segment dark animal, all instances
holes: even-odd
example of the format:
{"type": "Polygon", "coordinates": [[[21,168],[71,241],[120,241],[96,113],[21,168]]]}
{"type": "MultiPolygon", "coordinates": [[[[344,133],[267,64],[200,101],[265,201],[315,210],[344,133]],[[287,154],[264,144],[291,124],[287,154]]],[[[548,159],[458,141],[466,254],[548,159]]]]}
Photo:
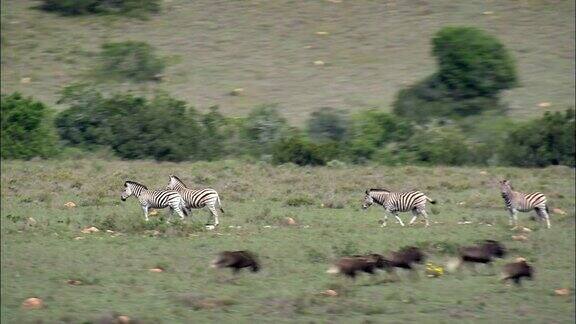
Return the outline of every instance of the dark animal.
{"type": "Polygon", "coordinates": [[[503,268],[501,281],[504,282],[508,280],[513,280],[515,284],[520,285],[521,283],[521,279],[525,277],[526,278],[532,280],[533,278],[534,271],[533,267],[528,264],[524,258],[516,258],[515,262],[506,264],[503,268]]]}
{"type": "Polygon", "coordinates": [[[406,247],[396,252],[392,252],[388,255],[384,257],[384,262],[383,269],[390,273],[394,273],[396,268],[407,269],[405,270],[415,271],[414,266],[416,264],[421,264],[425,261],[426,257],[424,253],[420,249],[416,247],[410,246],[411,247],[406,247]]]}
{"type": "Polygon", "coordinates": [[[365,272],[370,274],[374,274],[377,269],[382,269],[384,266],[384,259],[382,255],[376,254],[370,254],[366,255],[356,255],[349,257],[342,257],[326,272],[329,273],[335,274],[339,273],[354,279],[357,275],[358,272],[365,272]]]}
{"type": "Polygon", "coordinates": [[[211,267],[216,268],[232,268],[233,273],[237,274],[243,268],[249,268],[253,272],[258,272],[261,267],[257,259],[254,254],[248,251],[225,251],[220,253],[219,253],[216,259],[211,262],[211,267]]]}
{"type": "Polygon", "coordinates": [[[455,266],[451,266],[455,270],[459,268],[462,264],[466,264],[473,267],[478,263],[490,265],[494,260],[494,258],[502,258],[506,255],[506,251],[504,246],[500,243],[494,240],[485,240],[482,244],[474,246],[462,247],[458,250],[459,254],[459,258],[455,266]]]}

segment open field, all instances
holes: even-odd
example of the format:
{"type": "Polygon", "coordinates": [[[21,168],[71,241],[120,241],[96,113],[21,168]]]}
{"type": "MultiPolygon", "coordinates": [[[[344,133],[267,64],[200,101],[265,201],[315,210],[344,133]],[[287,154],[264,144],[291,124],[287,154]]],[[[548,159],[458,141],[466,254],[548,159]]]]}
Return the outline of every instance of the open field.
{"type": "Polygon", "coordinates": [[[372,323],[411,321],[425,323],[454,322],[494,322],[567,323],[574,319],[574,266],[575,260],[574,169],[558,167],[544,169],[384,167],[303,168],[224,161],[216,163],[168,163],[80,160],[72,161],[3,162],[1,169],[2,323],[61,322],[81,323],[113,311],[150,323],[232,322],[249,323],[261,322],[372,323]],[[444,263],[458,246],[489,238],[501,240],[511,252],[506,259],[497,261],[495,269],[517,256],[523,256],[536,267],[536,280],[518,288],[501,285],[489,269],[480,269],[480,274],[445,275],[439,278],[426,278],[420,270],[420,281],[411,281],[401,272],[402,282],[389,282],[390,277],[382,272],[375,279],[363,276],[354,283],[324,273],[331,261],[340,255],[371,251],[382,253],[408,244],[423,247],[434,263],[444,263]],[[119,198],[124,179],[138,180],[153,188],[165,186],[169,173],[175,173],[190,185],[209,185],[220,191],[225,212],[218,231],[206,231],[201,228],[209,214],[205,211],[196,212],[192,221],[170,225],[154,220],[145,225],[141,210],[133,197],[122,203],[119,198]],[[366,212],[360,208],[365,188],[379,186],[400,189],[419,188],[440,203],[428,207],[433,224],[427,229],[421,224],[403,229],[393,222],[384,230],[377,225],[383,210],[373,207],[366,212]],[[565,210],[567,215],[552,214],[552,229],[546,230],[523,213],[519,217],[521,224],[532,229],[526,242],[513,241],[496,181],[503,177],[510,178],[518,189],[542,191],[548,195],[550,207],[565,210]],[[219,250],[248,249],[258,253],[264,269],[258,274],[244,273],[235,280],[228,271],[214,271],[206,266],[219,250]],[[40,310],[24,310],[19,306],[27,297],[41,297],[47,307],[40,310]],[[101,233],[82,234],[80,230],[88,226],[101,228],[101,233]],[[554,289],[570,288],[571,296],[554,296],[554,289]],[[339,297],[327,297],[319,294],[328,288],[340,293],[339,297]],[[297,226],[282,225],[285,217],[295,218],[297,226]],[[152,273],[147,270],[159,266],[165,268],[164,273],[152,273]],[[68,200],[77,203],[75,208],[63,207],[68,200]],[[70,279],[82,281],[78,286],[66,284],[70,279]],[[456,224],[464,218],[474,223],[466,225],[456,224]]]}
{"type": "Polygon", "coordinates": [[[110,83],[102,86],[109,90],[133,89],[138,93],[149,94],[155,89],[162,89],[202,110],[217,104],[227,114],[240,117],[257,104],[278,103],[285,116],[295,124],[303,123],[310,111],[325,106],[351,110],[375,107],[389,109],[398,90],[427,76],[436,69],[430,53],[430,38],[441,28],[448,25],[468,25],[482,28],[495,35],[509,48],[518,62],[521,86],[504,94],[511,108],[510,115],[519,119],[541,115],[540,102],[551,102],[551,110],[563,110],[574,105],[574,1],[558,0],[454,1],[450,0],[386,1],[248,1],[178,0],[162,1],[163,12],[146,21],[119,17],[64,17],[32,9],[39,1],[2,0],[2,94],[17,90],[55,106],[59,91],[70,82],[89,81],[101,44],[112,41],[141,40],[154,45],[169,62],[165,82],[136,85],[110,83]],[[244,96],[229,96],[230,90],[244,88],[244,96]],[[324,66],[313,65],[318,60],[325,62],[324,66]]]}

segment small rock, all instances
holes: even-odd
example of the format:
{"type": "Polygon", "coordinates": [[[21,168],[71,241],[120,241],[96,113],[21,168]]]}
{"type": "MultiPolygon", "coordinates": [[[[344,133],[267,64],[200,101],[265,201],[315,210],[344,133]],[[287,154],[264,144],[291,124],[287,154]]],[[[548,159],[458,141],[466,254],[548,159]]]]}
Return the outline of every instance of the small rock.
{"type": "Polygon", "coordinates": [[[566,288],[560,288],[562,289],[557,289],[554,291],[557,296],[568,296],[570,294],[570,290],[566,288]]]}
{"type": "Polygon", "coordinates": [[[323,31],[317,31],[316,34],[319,35],[329,35],[329,32],[323,31]]]}
{"type": "Polygon", "coordinates": [[[529,239],[526,236],[522,235],[516,235],[512,236],[512,239],[516,241],[526,241],[529,239]]]}
{"type": "Polygon", "coordinates": [[[83,283],[79,280],[69,279],[71,280],[67,280],[67,284],[77,286],[82,284],[83,283]]]}
{"type": "Polygon", "coordinates": [[[20,82],[23,84],[27,84],[31,82],[31,78],[29,77],[23,77],[25,78],[21,78],[20,82]]]}
{"type": "Polygon", "coordinates": [[[233,89],[230,93],[230,95],[235,96],[239,96],[243,94],[244,93],[244,89],[242,88],[235,88],[237,89],[233,89]]]}
{"type": "Polygon", "coordinates": [[[551,106],[551,103],[549,102],[542,102],[538,104],[538,107],[543,108],[547,108],[551,106]]]}
{"type": "Polygon", "coordinates": [[[64,206],[69,208],[73,208],[77,206],[75,203],[70,201],[70,202],[65,203],[64,206]]]}
{"type": "Polygon", "coordinates": [[[491,11],[486,11],[481,14],[485,15],[491,15],[495,12],[491,11]]]}
{"type": "Polygon", "coordinates": [[[33,297],[34,298],[29,298],[25,300],[22,304],[22,307],[25,309],[40,309],[44,307],[44,304],[42,299],[33,297]]]}
{"type": "Polygon", "coordinates": [[[285,224],[288,225],[297,225],[297,222],[291,217],[286,217],[284,220],[285,224]]]}
{"type": "Polygon", "coordinates": [[[150,212],[149,210],[148,216],[156,216],[158,215],[158,211],[154,209],[150,209],[150,212]]]}
{"type": "Polygon", "coordinates": [[[320,294],[327,296],[332,297],[334,297],[338,296],[338,293],[334,290],[329,289],[324,291],[320,294]]]}
{"type": "Polygon", "coordinates": [[[527,233],[529,233],[533,231],[529,228],[523,227],[521,229],[522,232],[527,233]]]}
{"type": "Polygon", "coordinates": [[[209,230],[214,230],[215,228],[215,226],[213,225],[206,225],[206,229],[209,230]]]}
{"type": "Polygon", "coordinates": [[[85,237],[79,236],[74,238],[76,240],[81,240],[85,239],[85,237]]]}
{"type": "Polygon", "coordinates": [[[463,225],[467,224],[471,224],[474,222],[470,221],[460,221],[456,224],[463,225]]]}
{"type": "Polygon", "coordinates": [[[129,317],[125,315],[121,315],[116,318],[118,323],[121,324],[129,324],[131,321],[130,317],[129,317]]]}
{"type": "Polygon", "coordinates": [[[110,230],[106,230],[106,233],[112,234],[115,233],[114,231],[110,230]]]}
{"type": "Polygon", "coordinates": [[[480,171],[479,174],[484,175],[488,175],[488,172],[484,171],[480,171]]]}
{"type": "Polygon", "coordinates": [[[96,233],[100,231],[99,229],[93,226],[91,227],[85,228],[80,231],[85,234],[96,233]]]}
{"type": "Polygon", "coordinates": [[[316,61],[314,61],[314,65],[319,66],[324,66],[326,63],[324,61],[318,60],[316,61]]]}
{"type": "Polygon", "coordinates": [[[164,272],[164,270],[160,268],[153,268],[148,270],[150,271],[148,272],[159,273],[164,272]]]}
{"type": "Polygon", "coordinates": [[[554,214],[564,215],[568,214],[565,211],[559,208],[553,208],[552,211],[554,214]]]}
{"type": "Polygon", "coordinates": [[[37,221],[34,218],[30,217],[26,220],[28,221],[26,222],[28,226],[33,226],[37,225],[37,221]]]}

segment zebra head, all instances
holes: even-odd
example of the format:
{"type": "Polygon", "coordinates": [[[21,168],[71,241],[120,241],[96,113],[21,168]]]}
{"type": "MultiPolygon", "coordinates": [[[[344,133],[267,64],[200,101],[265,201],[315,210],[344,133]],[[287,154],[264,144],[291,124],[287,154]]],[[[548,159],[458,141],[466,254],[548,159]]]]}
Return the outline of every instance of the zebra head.
{"type": "Polygon", "coordinates": [[[169,175],[170,179],[169,182],[166,187],[167,190],[180,190],[186,187],[182,181],[176,176],[174,175],[169,175]]]}
{"type": "Polygon", "coordinates": [[[121,194],[121,200],[124,201],[129,197],[133,195],[139,196],[142,191],[143,190],[147,190],[147,187],[143,185],[136,182],[130,181],[126,181],[124,184],[124,189],[122,193],[121,194]]]}
{"type": "Polygon", "coordinates": [[[513,190],[513,189],[509,180],[505,179],[501,181],[499,181],[499,182],[501,193],[507,193],[513,190]]]}
{"type": "Polygon", "coordinates": [[[368,190],[366,190],[364,200],[362,207],[364,209],[366,209],[370,207],[374,202],[374,200],[372,196],[370,195],[370,191],[368,190]]]}

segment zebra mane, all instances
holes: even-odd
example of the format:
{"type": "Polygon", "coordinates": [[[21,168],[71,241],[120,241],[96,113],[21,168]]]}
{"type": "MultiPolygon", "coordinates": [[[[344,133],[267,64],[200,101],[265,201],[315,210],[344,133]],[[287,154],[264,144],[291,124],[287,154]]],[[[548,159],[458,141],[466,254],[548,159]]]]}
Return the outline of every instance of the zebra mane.
{"type": "Polygon", "coordinates": [[[134,181],[125,181],[125,184],[123,185],[127,186],[127,184],[130,184],[142,187],[146,190],[148,190],[148,189],[145,185],[138,183],[134,181]]]}
{"type": "Polygon", "coordinates": [[[185,183],[178,177],[172,174],[171,173],[170,177],[173,178],[180,183],[185,187],[186,187],[185,183]]]}
{"type": "Polygon", "coordinates": [[[391,192],[390,190],[382,188],[372,188],[368,190],[367,189],[367,193],[374,191],[380,191],[389,192],[387,193],[391,192]]]}

